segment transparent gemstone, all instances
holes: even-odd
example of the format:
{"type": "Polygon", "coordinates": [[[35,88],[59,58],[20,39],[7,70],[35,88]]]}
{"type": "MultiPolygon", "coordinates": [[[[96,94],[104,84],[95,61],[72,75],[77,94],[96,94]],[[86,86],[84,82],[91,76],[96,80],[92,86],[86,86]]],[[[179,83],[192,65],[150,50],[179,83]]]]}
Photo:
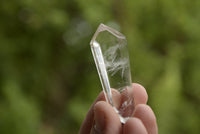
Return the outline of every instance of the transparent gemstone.
{"type": "Polygon", "coordinates": [[[124,35],[113,29],[103,24],[100,24],[92,39],[90,43],[93,55],[97,69],[100,79],[105,96],[107,102],[110,103],[115,110],[119,115],[121,122],[124,123],[133,115],[134,107],[134,101],[132,89],[132,84],[130,69],[129,57],[126,38],[124,35]]]}

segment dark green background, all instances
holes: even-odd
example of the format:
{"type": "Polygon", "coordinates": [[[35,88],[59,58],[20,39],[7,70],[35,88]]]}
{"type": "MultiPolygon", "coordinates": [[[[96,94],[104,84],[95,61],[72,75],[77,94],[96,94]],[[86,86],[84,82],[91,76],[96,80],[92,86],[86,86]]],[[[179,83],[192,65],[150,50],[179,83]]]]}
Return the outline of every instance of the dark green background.
{"type": "Polygon", "coordinates": [[[130,56],[133,82],[137,82],[141,84],[146,88],[149,95],[149,100],[148,104],[153,108],[157,117],[158,125],[160,134],[200,134],[200,128],[200,53],[200,0],[126,0],[122,1],[118,0],[73,0],[1,0],[0,3],[0,134],[76,134],[90,106],[98,94],[101,90],[101,86],[91,52],[89,43],[98,25],[101,23],[108,25],[120,31],[127,37],[130,56]]]}

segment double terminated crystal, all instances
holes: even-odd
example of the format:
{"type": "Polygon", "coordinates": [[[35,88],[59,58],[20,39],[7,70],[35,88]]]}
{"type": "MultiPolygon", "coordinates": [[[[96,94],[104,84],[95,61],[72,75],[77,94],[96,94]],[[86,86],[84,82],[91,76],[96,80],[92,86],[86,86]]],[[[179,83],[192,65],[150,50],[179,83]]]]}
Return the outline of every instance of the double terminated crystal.
{"type": "Polygon", "coordinates": [[[132,116],[134,109],[134,101],[132,93],[131,76],[130,69],[129,56],[127,46],[127,42],[125,36],[120,33],[117,31],[103,24],[100,24],[92,39],[90,43],[93,55],[96,65],[102,86],[105,96],[107,102],[110,103],[115,110],[119,115],[121,122],[124,123],[126,122],[128,118],[132,116]]]}

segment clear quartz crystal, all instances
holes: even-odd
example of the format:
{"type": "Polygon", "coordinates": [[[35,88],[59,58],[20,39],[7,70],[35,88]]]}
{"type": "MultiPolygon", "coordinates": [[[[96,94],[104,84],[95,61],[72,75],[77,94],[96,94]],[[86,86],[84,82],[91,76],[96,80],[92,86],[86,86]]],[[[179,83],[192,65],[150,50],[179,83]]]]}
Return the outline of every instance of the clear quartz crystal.
{"type": "Polygon", "coordinates": [[[103,24],[100,24],[92,39],[90,43],[93,55],[98,72],[102,86],[105,96],[107,102],[110,103],[115,110],[119,115],[121,122],[124,123],[133,115],[134,107],[134,100],[132,90],[132,85],[130,69],[129,56],[128,51],[126,37],[117,31],[103,24]]]}

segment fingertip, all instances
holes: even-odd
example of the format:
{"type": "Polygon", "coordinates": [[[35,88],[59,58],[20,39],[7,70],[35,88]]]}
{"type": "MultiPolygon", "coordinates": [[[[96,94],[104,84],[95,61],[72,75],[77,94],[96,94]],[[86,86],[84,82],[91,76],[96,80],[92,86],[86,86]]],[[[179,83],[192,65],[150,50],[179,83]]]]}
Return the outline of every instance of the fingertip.
{"type": "Polygon", "coordinates": [[[98,101],[94,106],[94,110],[95,114],[104,114],[105,116],[105,120],[107,121],[114,120],[119,121],[119,119],[118,115],[111,105],[108,103],[104,101],[98,101]]]}
{"type": "Polygon", "coordinates": [[[146,104],[148,100],[148,95],[145,88],[141,85],[137,83],[132,83],[133,90],[133,94],[135,103],[135,105],[142,104],[146,104]]]}
{"type": "Polygon", "coordinates": [[[95,122],[97,126],[98,127],[100,128],[97,128],[102,130],[99,130],[106,134],[114,133],[116,134],[120,134],[121,132],[121,123],[118,115],[114,109],[113,109],[111,105],[104,101],[100,101],[96,103],[94,107],[95,118],[95,122]],[[102,126],[103,124],[103,128],[102,126]],[[99,123],[101,124],[98,124],[99,123]]]}
{"type": "Polygon", "coordinates": [[[104,107],[110,107],[106,105],[108,104],[104,101],[99,101],[94,105],[94,109],[95,113],[97,111],[103,111],[104,109],[104,107]]]}
{"type": "Polygon", "coordinates": [[[141,120],[137,118],[130,118],[126,123],[124,126],[123,131],[124,134],[148,134],[146,129],[141,120]]]}

